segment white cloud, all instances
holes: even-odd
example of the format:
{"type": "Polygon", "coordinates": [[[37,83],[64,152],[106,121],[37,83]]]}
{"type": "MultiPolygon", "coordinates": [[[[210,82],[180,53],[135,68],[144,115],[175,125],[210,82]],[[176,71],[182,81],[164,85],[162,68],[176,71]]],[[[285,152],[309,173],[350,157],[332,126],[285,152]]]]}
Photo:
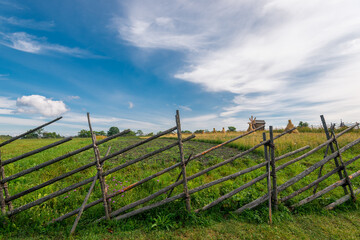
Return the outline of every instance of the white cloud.
{"type": "Polygon", "coordinates": [[[270,119],[275,115],[281,115],[284,119],[289,117],[304,118],[308,121],[318,120],[318,115],[324,114],[330,119],[346,119],[350,121],[359,120],[360,112],[358,105],[360,101],[360,83],[357,79],[360,73],[360,4],[357,0],[308,1],[274,0],[252,1],[248,0],[204,1],[174,1],[170,4],[163,0],[145,2],[135,1],[123,5],[127,16],[113,21],[120,35],[125,40],[136,46],[144,48],[158,48],[182,51],[187,55],[186,66],[175,74],[176,78],[201,85],[206,90],[212,92],[229,92],[236,95],[231,106],[225,107],[219,118],[227,118],[250,112],[270,119]]]}
{"type": "Polygon", "coordinates": [[[131,109],[135,106],[134,105],[132,102],[128,102],[129,106],[128,108],[131,109]]]}
{"type": "Polygon", "coordinates": [[[48,43],[45,37],[40,38],[33,35],[28,34],[24,32],[6,33],[0,33],[1,38],[0,40],[0,44],[21,51],[37,54],[44,54],[53,52],[60,53],[82,58],[83,57],[96,57],[86,50],[81,49],[77,48],[72,48],[56,44],[48,43]]]}
{"type": "Polygon", "coordinates": [[[16,111],[19,113],[34,114],[40,114],[47,117],[58,116],[68,111],[63,101],[55,101],[39,95],[32,95],[28,96],[21,96],[23,97],[17,99],[16,103],[17,109],[16,111]]]}

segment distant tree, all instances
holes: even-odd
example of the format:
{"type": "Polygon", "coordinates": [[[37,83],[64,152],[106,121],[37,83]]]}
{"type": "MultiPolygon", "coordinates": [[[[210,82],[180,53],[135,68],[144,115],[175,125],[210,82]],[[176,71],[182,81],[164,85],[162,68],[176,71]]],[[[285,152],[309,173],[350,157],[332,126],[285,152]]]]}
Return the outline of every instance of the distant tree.
{"type": "Polygon", "coordinates": [[[55,132],[43,132],[42,134],[42,138],[61,138],[61,136],[55,132]]]}
{"type": "Polygon", "coordinates": [[[188,130],[184,130],[180,132],[184,133],[188,133],[191,134],[192,132],[188,130]]]}
{"type": "Polygon", "coordinates": [[[97,136],[106,136],[106,133],[103,131],[94,131],[94,134],[97,136]]]}
{"type": "MultiPolygon", "coordinates": [[[[113,126],[111,127],[110,127],[107,133],[107,136],[111,136],[116,134],[120,132],[118,127],[113,126]]],[[[105,136],[105,133],[104,134],[105,136]]]]}
{"type": "Polygon", "coordinates": [[[229,132],[235,132],[236,130],[236,128],[232,126],[229,126],[228,129],[229,132]]]}
{"type": "Polygon", "coordinates": [[[153,132],[149,132],[151,133],[146,134],[146,136],[153,136],[155,134],[153,132]]]}
{"type": "Polygon", "coordinates": [[[298,125],[298,127],[309,127],[309,124],[306,122],[304,122],[300,121],[298,125]]]}
{"type": "Polygon", "coordinates": [[[194,133],[201,133],[205,130],[195,130],[194,133]]]}
{"type": "Polygon", "coordinates": [[[78,137],[84,138],[88,138],[91,137],[91,132],[88,130],[83,129],[79,132],[78,133],[78,137]]]}
{"type": "Polygon", "coordinates": [[[137,130],[136,135],[139,136],[143,136],[144,134],[142,130],[137,130]]]}
{"type": "Polygon", "coordinates": [[[40,138],[42,137],[42,133],[44,129],[43,128],[36,130],[37,131],[31,133],[24,136],[23,138],[27,139],[40,138]]]}
{"type": "Polygon", "coordinates": [[[134,131],[130,130],[129,132],[123,135],[124,136],[136,136],[136,133],[134,131]]]}

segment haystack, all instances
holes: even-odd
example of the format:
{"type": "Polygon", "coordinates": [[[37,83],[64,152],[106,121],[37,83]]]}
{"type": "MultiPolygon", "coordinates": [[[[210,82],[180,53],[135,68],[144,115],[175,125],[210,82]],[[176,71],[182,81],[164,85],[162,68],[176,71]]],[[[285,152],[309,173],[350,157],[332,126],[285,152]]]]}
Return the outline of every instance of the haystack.
{"type": "Polygon", "coordinates": [[[253,126],[251,122],[247,123],[249,124],[249,126],[247,130],[247,132],[249,132],[253,130],[254,130],[253,126]]]}
{"type": "MultiPolygon", "coordinates": [[[[289,130],[295,127],[290,119],[289,121],[288,119],[288,123],[285,129],[285,131],[289,130]]],[[[296,129],[294,129],[294,130],[289,133],[298,133],[300,132],[296,129]]]]}
{"type": "Polygon", "coordinates": [[[222,130],[222,133],[225,133],[225,128],[223,126],[222,130]]]}
{"type": "Polygon", "coordinates": [[[216,129],[214,127],[213,129],[213,133],[216,133],[216,129]]]}

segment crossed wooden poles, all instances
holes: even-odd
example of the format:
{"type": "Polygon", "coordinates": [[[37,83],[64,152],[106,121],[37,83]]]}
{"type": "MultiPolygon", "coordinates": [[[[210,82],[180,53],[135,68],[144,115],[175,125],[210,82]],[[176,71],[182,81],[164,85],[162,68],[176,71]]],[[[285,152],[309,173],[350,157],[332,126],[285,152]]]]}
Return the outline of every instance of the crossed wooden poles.
{"type": "MultiPolygon", "coordinates": [[[[176,111],[175,120],[176,126],[110,154],[110,147],[104,157],[100,157],[99,145],[116,138],[129,132],[129,129],[97,142],[92,129],[89,112],[87,116],[92,140],[92,144],[86,146],[66,154],[17,173],[6,178],[3,166],[9,164],[71,140],[71,138],[66,138],[46,146],[1,162],[0,154],[0,200],[2,213],[10,217],[67,192],[89,183],[91,183],[89,190],[80,208],[74,210],[53,220],[51,223],[60,221],[77,214],[71,233],[74,233],[83,211],[100,203],[104,206],[105,215],[97,220],[112,219],[118,220],[130,217],[181,198],[185,200],[186,209],[191,212],[191,195],[197,192],[223,182],[230,180],[266,166],[265,173],[259,176],[201,208],[193,211],[198,212],[205,211],[260,181],[266,179],[267,193],[255,200],[237,209],[234,213],[240,213],[247,209],[251,209],[268,200],[269,212],[269,223],[272,223],[272,208],[277,209],[279,203],[285,202],[310,188],[314,187],[313,195],[290,207],[293,208],[309,202],[339,186],[344,188],[345,196],[325,208],[330,209],[350,199],[355,200],[355,196],[360,190],[353,190],[351,179],[360,175],[360,171],[349,175],[346,166],[359,159],[360,155],[348,161],[343,161],[342,153],[360,142],[360,138],[340,148],[337,139],[358,125],[356,124],[335,135],[334,128],[328,129],[324,117],[320,117],[328,140],[307,152],[277,167],[276,162],[310,148],[306,146],[275,158],[275,140],[293,131],[295,127],[274,137],[272,125],[269,129],[269,140],[263,132],[263,139],[260,143],[241,153],[187,177],[186,166],[190,162],[223,146],[255,132],[263,127],[257,128],[197,154],[191,155],[185,160],[183,143],[192,139],[194,135],[183,139],[181,134],[180,113],[176,111]],[[180,161],[175,164],[124,188],[123,192],[128,191],[144,183],[176,168],[181,168],[181,172],[174,183],[144,198],[112,211],[108,199],[120,194],[120,192],[108,194],[105,181],[105,177],[124,168],[167,150],[175,146],[179,147],[180,161]],[[68,172],[11,196],[8,189],[8,182],[15,179],[92,148],[94,152],[95,161],[68,172]],[[192,189],[188,189],[188,182],[211,171],[234,161],[262,146],[264,146],[264,162],[192,189]],[[52,193],[34,201],[14,209],[12,205],[12,200],[16,199],[84,170],[93,166],[97,167],[97,175],[52,193]],[[106,171],[102,167],[106,160],[128,151],[174,131],[177,130],[177,141],[173,143],[137,158],[126,162],[106,171]],[[277,179],[277,172],[292,164],[301,160],[326,147],[324,158],[288,181],[278,186],[277,179]],[[317,169],[320,168],[318,179],[288,196],[278,199],[279,193],[317,169]],[[339,175],[339,181],[316,193],[318,184],[335,173],[339,175]],[[95,185],[99,179],[102,194],[102,198],[87,204],[95,185]],[[167,192],[167,198],[160,201],[126,213],[124,212],[153,199],[167,192]],[[333,158],[336,168],[322,176],[323,166],[333,158]],[[172,197],[173,188],[183,184],[183,192],[172,197]],[[8,211],[5,210],[8,205],[8,211]]],[[[26,135],[61,119],[61,117],[0,144],[1,147],[26,135]]]]}

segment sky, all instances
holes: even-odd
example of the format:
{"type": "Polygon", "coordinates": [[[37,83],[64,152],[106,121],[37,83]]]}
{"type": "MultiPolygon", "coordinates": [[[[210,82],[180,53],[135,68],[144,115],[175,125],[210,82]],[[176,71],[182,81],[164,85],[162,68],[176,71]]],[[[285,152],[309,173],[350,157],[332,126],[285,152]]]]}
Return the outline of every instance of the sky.
{"type": "Polygon", "coordinates": [[[136,0],[128,1],[112,0],[46,1],[34,0],[30,1],[0,0],[0,134],[16,135],[60,116],[64,117],[44,130],[66,135],[75,135],[82,129],[88,129],[86,113],[90,112],[93,129],[106,131],[112,126],[146,132],[156,132],[175,126],[175,111],[179,108],[183,130],[210,129],[234,126],[239,130],[246,130],[248,119],[252,115],[277,128],[285,126],[290,118],[296,126],[301,120],[315,126],[320,125],[320,114],[324,115],[328,122],[339,123],[341,119],[348,124],[360,120],[360,0],[301,1],[287,0],[171,0],[136,0]]]}

